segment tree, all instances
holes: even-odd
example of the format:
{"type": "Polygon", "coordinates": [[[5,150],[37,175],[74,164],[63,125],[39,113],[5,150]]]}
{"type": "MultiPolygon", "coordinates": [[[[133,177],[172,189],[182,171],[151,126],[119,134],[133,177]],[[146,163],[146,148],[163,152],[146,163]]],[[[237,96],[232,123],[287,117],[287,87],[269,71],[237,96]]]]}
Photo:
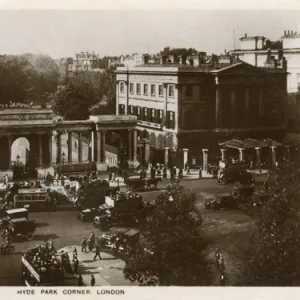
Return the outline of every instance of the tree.
{"type": "Polygon", "coordinates": [[[89,108],[93,105],[98,101],[97,93],[94,89],[90,81],[86,80],[85,76],[77,76],[72,78],[65,87],[56,93],[55,98],[55,102],[53,108],[55,112],[62,116],[67,120],[84,120],[88,119],[89,115],[89,108]]]}
{"type": "Polygon", "coordinates": [[[147,220],[145,225],[141,230],[141,237],[138,243],[131,251],[126,261],[124,272],[125,277],[133,282],[137,281],[142,285],[154,285],[167,286],[171,285],[184,286],[198,286],[207,284],[210,272],[210,268],[205,255],[208,243],[201,233],[200,228],[202,222],[201,217],[197,218],[193,215],[195,199],[195,195],[179,185],[173,186],[167,188],[167,192],[161,193],[156,200],[156,207],[152,214],[151,218],[147,220]]]}
{"type": "Polygon", "coordinates": [[[32,86],[34,78],[36,74],[29,62],[23,57],[3,55],[4,56],[0,56],[0,78],[1,76],[0,85],[1,103],[6,104],[10,102],[10,101],[19,103],[20,102],[24,102],[28,97],[29,91],[32,86]]]}
{"type": "Polygon", "coordinates": [[[300,260],[299,256],[300,246],[300,205],[299,201],[300,191],[300,187],[299,182],[300,178],[297,164],[283,166],[271,174],[269,180],[269,186],[271,197],[264,205],[258,219],[254,233],[250,237],[249,244],[245,252],[245,264],[241,283],[244,285],[263,286],[298,286],[300,283],[300,260]]]}

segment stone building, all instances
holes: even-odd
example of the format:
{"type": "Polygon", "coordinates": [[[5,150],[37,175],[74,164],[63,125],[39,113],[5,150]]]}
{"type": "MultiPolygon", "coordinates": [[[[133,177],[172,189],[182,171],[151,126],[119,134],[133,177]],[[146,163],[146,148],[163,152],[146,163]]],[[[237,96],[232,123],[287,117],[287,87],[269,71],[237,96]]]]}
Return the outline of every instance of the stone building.
{"type": "Polygon", "coordinates": [[[243,37],[240,38],[240,48],[232,51],[231,52],[234,56],[252,65],[259,67],[264,67],[266,62],[267,58],[275,60],[278,68],[285,68],[285,63],[286,65],[288,74],[287,81],[287,89],[288,93],[297,93],[300,86],[300,34],[294,31],[286,30],[281,38],[277,41],[271,41],[263,36],[247,36],[247,34],[243,37]]]}
{"type": "Polygon", "coordinates": [[[116,75],[117,82],[116,115],[135,115],[138,119],[137,125],[139,144],[139,148],[146,151],[140,151],[140,162],[152,161],[154,163],[182,164],[183,155],[187,150],[192,154],[188,157],[202,157],[202,149],[208,149],[219,152],[218,143],[233,138],[273,138],[277,140],[282,140],[286,124],[286,94],[287,74],[284,69],[275,67],[263,68],[256,67],[241,61],[235,61],[226,64],[202,64],[200,59],[195,58],[186,64],[181,57],[179,64],[172,63],[148,64],[130,68],[122,67],[117,68],[116,75]]]}

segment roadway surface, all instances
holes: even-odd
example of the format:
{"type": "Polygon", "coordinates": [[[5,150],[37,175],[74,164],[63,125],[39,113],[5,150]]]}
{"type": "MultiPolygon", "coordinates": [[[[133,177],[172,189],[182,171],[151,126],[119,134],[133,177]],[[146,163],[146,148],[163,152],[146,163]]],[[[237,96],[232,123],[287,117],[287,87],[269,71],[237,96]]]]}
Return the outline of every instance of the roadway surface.
{"type": "MultiPolygon", "coordinates": [[[[33,247],[43,243],[50,238],[54,239],[54,244],[56,249],[80,244],[81,238],[90,236],[91,230],[100,235],[100,230],[93,227],[92,223],[84,223],[76,218],[76,211],[70,208],[60,208],[55,212],[29,212],[29,218],[37,222],[38,226],[34,240],[29,242],[22,240],[15,242],[16,250],[14,254],[6,255],[0,255],[0,286],[18,286],[22,285],[21,276],[21,251],[29,247],[33,247]]],[[[218,247],[224,249],[225,256],[230,262],[230,256],[234,262],[237,258],[236,253],[244,244],[244,240],[253,224],[253,220],[239,211],[208,211],[204,209],[204,199],[208,196],[214,193],[223,192],[231,190],[232,186],[217,185],[215,179],[206,179],[198,180],[187,179],[182,181],[182,184],[193,191],[197,196],[196,209],[201,213],[203,220],[203,229],[213,239],[212,252],[218,247]]],[[[117,273],[111,272],[106,268],[107,271],[104,280],[111,285],[127,285],[127,281],[122,281],[120,275],[121,270],[117,273]]],[[[144,201],[150,202],[169,184],[169,180],[158,183],[158,191],[146,192],[141,193],[144,201]]],[[[111,257],[106,261],[99,261],[99,267],[103,269],[109,264],[113,263],[115,258],[111,257]]],[[[236,265],[228,262],[228,267],[234,274],[236,265]]],[[[92,268],[97,270],[97,266],[92,268]]],[[[117,258],[114,262],[117,263],[117,258]]]]}

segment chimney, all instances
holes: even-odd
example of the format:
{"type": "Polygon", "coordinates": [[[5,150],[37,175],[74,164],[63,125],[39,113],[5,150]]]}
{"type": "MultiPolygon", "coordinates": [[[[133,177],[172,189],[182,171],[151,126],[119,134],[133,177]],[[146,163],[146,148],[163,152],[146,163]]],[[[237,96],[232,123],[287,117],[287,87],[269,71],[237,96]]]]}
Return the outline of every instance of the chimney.
{"type": "Polygon", "coordinates": [[[170,63],[174,63],[175,61],[175,59],[174,55],[170,54],[172,55],[169,55],[169,57],[170,63]]]}
{"type": "Polygon", "coordinates": [[[291,35],[293,35],[293,31],[291,31],[291,35]]]}
{"type": "Polygon", "coordinates": [[[290,30],[288,30],[288,35],[290,35],[290,30]]]}
{"type": "Polygon", "coordinates": [[[149,55],[148,54],[144,54],[146,55],[143,55],[143,64],[148,64],[149,59],[149,55]]]}
{"type": "Polygon", "coordinates": [[[186,64],[186,60],[187,58],[185,56],[181,55],[179,57],[179,64],[186,64]]]}
{"type": "Polygon", "coordinates": [[[201,64],[201,54],[197,54],[193,56],[193,65],[197,67],[199,67],[201,64]]]}
{"type": "Polygon", "coordinates": [[[247,33],[245,33],[245,38],[247,38],[247,33]]]}
{"type": "Polygon", "coordinates": [[[284,31],[284,35],[285,37],[287,33],[285,29],[284,31]]]}

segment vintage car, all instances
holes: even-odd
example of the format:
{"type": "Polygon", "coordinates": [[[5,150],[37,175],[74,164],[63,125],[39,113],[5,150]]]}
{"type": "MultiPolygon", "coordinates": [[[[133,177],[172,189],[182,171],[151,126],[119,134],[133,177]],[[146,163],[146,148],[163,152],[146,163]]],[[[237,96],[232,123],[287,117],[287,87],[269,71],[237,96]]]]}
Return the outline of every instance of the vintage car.
{"type": "Polygon", "coordinates": [[[102,204],[104,205],[101,205],[97,208],[95,208],[85,209],[80,212],[77,213],[77,218],[85,222],[88,221],[92,221],[96,216],[100,216],[104,214],[108,214],[112,208],[112,207],[106,204],[102,204]]]}
{"type": "Polygon", "coordinates": [[[205,203],[205,207],[208,209],[218,210],[223,209],[236,209],[238,205],[237,202],[237,200],[233,197],[231,193],[222,193],[214,196],[213,198],[207,199],[205,203]]]}
{"type": "Polygon", "coordinates": [[[161,177],[157,177],[157,178],[142,179],[136,178],[138,179],[130,179],[126,180],[126,184],[129,191],[130,190],[134,192],[138,191],[141,192],[149,190],[156,190],[157,188],[158,182],[162,180],[161,177]]]}
{"type": "Polygon", "coordinates": [[[2,236],[4,239],[6,236],[11,243],[16,237],[20,236],[27,239],[29,241],[33,240],[35,231],[36,231],[36,224],[34,221],[30,221],[27,219],[23,217],[24,218],[13,219],[9,221],[9,224],[7,228],[3,231],[2,236]]]}
{"type": "Polygon", "coordinates": [[[236,168],[227,169],[225,168],[218,179],[218,183],[231,184],[237,182],[238,182],[245,185],[251,185],[255,183],[255,181],[251,173],[246,171],[245,169],[238,169],[240,168],[234,169],[236,168]]]}
{"type": "Polygon", "coordinates": [[[5,210],[4,213],[4,218],[0,220],[0,229],[5,229],[8,227],[10,220],[22,218],[24,218],[28,219],[28,210],[25,208],[19,208],[17,209],[13,209],[5,210]]]}

